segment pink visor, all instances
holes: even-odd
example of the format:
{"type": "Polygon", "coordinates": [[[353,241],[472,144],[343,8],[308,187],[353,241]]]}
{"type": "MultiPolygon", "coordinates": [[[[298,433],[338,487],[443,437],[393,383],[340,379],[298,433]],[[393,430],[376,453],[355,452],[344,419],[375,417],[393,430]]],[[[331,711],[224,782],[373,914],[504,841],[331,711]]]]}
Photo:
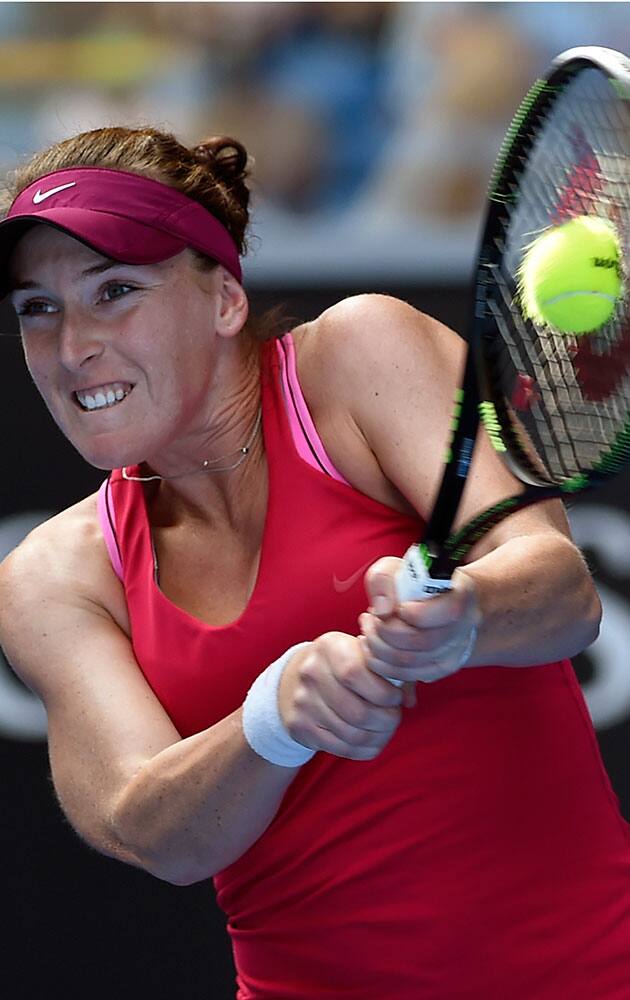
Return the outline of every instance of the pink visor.
{"type": "Polygon", "coordinates": [[[240,282],[242,276],[237,247],[226,228],[202,205],[166,184],[128,172],[93,167],[59,170],[39,178],[16,197],[0,227],[0,295],[5,295],[10,288],[8,265],[10,255],[20,237],[36,222],[46,223],[69,234],[106,257],[130,264],[147,264],[160,262],[178,254],[188,247],[194,248],[221,264],[240,282]]]}

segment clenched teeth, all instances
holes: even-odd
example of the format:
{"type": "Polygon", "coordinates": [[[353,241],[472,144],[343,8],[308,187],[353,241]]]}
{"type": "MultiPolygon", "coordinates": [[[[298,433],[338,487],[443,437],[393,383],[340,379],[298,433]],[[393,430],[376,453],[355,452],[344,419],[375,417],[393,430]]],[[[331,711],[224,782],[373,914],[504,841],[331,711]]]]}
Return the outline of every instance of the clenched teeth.
{"type": "Polygon", "coordinates": [[[128,383],[116,382],[81,390],[76,390],[75,396],[83,409],[90,410],[105,408],[115,405],[126,397],[130,393],[132,386],[128,383]]]}

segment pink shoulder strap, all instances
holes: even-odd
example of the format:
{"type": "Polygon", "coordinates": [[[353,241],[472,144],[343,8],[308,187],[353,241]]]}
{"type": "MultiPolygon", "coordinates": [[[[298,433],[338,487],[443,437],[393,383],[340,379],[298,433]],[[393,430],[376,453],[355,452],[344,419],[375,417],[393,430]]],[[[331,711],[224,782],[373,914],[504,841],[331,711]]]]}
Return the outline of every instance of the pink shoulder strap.
{"type": "Polygon", "coordinates": [[[302,392],[297,373],[295,350],[291,334],[287,334],[275,341],[280,363],[281,382],[285,399],[289,423],[293,440],[297,451],[301,458],[314,468],[324,472],[340,482],[350,485],[333,464],[327,454],[312,419],[302,392]]]}
{"type": "Polygon", "coordinates": [[[119,578],[123,581],[123,569],[116,536],[115,510],[109,492],[109,479],[106,479],[99,489],[97,496],[97,514],[107,549],[114,571],[119,578]]]}
{"type": "MultiPolygon", "coordinates": [[[[302,392],[297,373],[295,350],[291,335],[287,334],[275,342],[279,360],[281,382],[292,437],[298,454],[307,464],[341,482],[350,485],[333,464],[327,454],[312,419],[302,392]]],[[[114,506],[111,499],[109,479],[106,479],[99,489],[97,496],[97,512],[103,536],[114,571],[119,578],[123,581],[123,568],[116,536],[116,523],[114,506]]]]}

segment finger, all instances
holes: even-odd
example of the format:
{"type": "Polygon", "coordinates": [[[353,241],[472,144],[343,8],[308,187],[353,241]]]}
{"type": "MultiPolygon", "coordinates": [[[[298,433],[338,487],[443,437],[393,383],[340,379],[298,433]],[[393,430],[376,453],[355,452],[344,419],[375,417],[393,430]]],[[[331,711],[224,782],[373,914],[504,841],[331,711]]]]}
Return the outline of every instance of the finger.
{"type": "Polygon", "coordinates": [[[383,557],[370,566],[365,575],[364,582],[370,605],[371,610],[374,614],[385,617],[393,612],[398,604],[398,599],[396,587],[396,577],[402,562],[401,558],[393,557],[383,557]]]}
{"type": "Polygon", "coordinates": [[[359,625],[363,636],[368,640],[368,644],[371,650],[375,655],[379,655],[383,648],[382,643],[395,650],[406,651],[428,651],[448,641],[452,634],[454,627],[452,623],[446,626],[431,628],[420,628],[412,626],[400,621],[397,616],[393,616],[386,621],[368,613],[362,613],[359,617],[359,625]],[[379,639],[382,645],[376,644],[379,639]]]}
{"type": "MultiPolygon", "coordinates": [[[[400,720],[400,709],[403,699],[402,691],[398,688],[394,688],[395,705],[390,706],[378,706],[366,700],[347,687],[333,675],[326,673],[321,676],[316,689],[311,691],[305,686],[302,691],[296,693],[295,699],[302,709],[327,728],[337,727],[333,730],[342,738],[350,740],[349,730],[353,729],[365,733],[387,733],[393,731],[400,720]]],[[[362,658],[362,670],[368,672],[367,666],[362,658]]],[[[380,687],[381,678],[377,678],[380,687]]]]}
{"type": "Polygon", "coordinates": [[[404,666],[385,661],[372,656],[368,656],[368,667],[376,674],[382,677],[401,680],[403,684],[419,681],[425,683],[441,679],[453,673],[457,666],[457,659],[451,654],[439,655],[439,657],[434,654],[424,654],[421,660],[416,660],[412,665],[404,666]]]}
{"type": "Polygon", "coordinates": [[[466,617],[473,618],[477,613],[477,601],[473,581],[462,575],[457,580],[452,589],[425,601],[410,601],[402,603],[397,611],[397,616],[402,621],[416,628],[426,628],[444,626],[466,617]],[[466,582],[462,583],[463,578],[466,582]]]}
{"type": "MultiPolygon", "coordinates": [[[[329,684],[325,679],[326,675],[333,677],[340,685],[374,706],[385,708],[399,706],[403,700],[399,689],[368,669],[366,661],[367,646],[363,637],[343,637],[351,641],[347,643],[338,643],[325,636],[315,640],[314,644],[326,659],[329,666],[329,671],[317,670],[316,665],[305,662],[302,669],[308,674],[312,668],[321,679],[321,683],[329,684]]],[[[332,696],[332,688],[328,687],[329,696],[332,696]]]]}
{"type": "Polygon", "coordinates": [[[376,758],[385,746],[387,741],[383,741],[379,744],[355,746],[351,746],[331,733],[323,729],[318,730],[316,741],[319,750],[342,758],[354,760],[371,760],[376,758]]]}
{"type": "Polygon", "coordinates": [[[342,709],[352,715],[357,714],[363,724],[367,722],[371,728],[367,728],[347,722],[339,713],[339,704],[329,705],[325,699],[316,694],[310,695],[307,700],[298,696],[295,703],[296,720],[291,720],[289,731],[294,738],[308,746],[326,750],[346,756],[348,751],[379,749],[388,741],[400,722],[401,712],[399,708],[378,710],[378,719],[372,714],[368,717],[362,715],[361,706],[348,710],[347,703],[342,709]]]}
{"type": "Polygon", "coordinates": [[[340,685],[334,704],[330,706],[339,720],[351,727],[364,733],[368,732],[383,733],[392,732],[400,720],[400,707],[403,699],[402,692],[397,688],[399,704],[394,707],[377,707],[340,685]]]}
{"type": "Polygon", "coordinates": [[[406,708],[414,708],[417,704],[417,693],[416,684],[412,682],[404,683],[401,689],[403,694],[403,706],[406,708]]]}
{"type": "Polygon", "coordinates": [[[401,694],[402,699],[402,684],[406,682],[412,682],[416,680],[417,676],[410,676],[410,672],[411,668],[403,666],[399,663],[393,663],[387,660],[381,659],[369,653],[367,655],[367,665],[370,671],[376,676],[390,682],[399,680],[400,684],[395,685],[401,694]]]}
{"type": "Polygon", "coordinates": [[[391,734],[367,732],[363,733],[346,726],[331,713],[326,712],[325,706],[321,705],[318,712],[313,711],[314,706],[311,705],[311,713],[289,721],[286,725],[290,735],[301,744],[317,751],[327,752],[344,758],[360,760],[365,759],[374,759],[387,743],[391,734]]]}

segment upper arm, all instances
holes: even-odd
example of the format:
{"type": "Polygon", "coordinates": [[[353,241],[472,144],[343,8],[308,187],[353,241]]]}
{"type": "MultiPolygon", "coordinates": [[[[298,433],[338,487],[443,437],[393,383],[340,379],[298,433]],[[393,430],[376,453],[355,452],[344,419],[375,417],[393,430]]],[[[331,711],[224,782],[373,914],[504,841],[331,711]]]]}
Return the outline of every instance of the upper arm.
{"type": "MultiPolygon", "coordinates": [[[[317,325],[317,336],[321,343],[318,377],[326,382],[330,403],[347,409],[384,475],[426,521],[429,517],[441,480],[445,454],[450,437],[455,395],[462,376],[466,351],[465,341],[447,327],[399,300],[380,295],[365,295],[344,301],[322,315],[317,325]]],[[[523,485],[514,477],[496,453],[481,426],[455,527],[494,503],[521,490],[523,485]]],[[[550,531],[569,536],[568,524],[561,501],[547,501],[513,514],[490,532],[471,553],[475,558],[514,535],[550,531]]]]}
{"type": "Polygon", "coordinates": [[[134,863],[113,837],[110,820],[125,785],[145,762],[180,737],[143,677],[134,656],[129,638],[98,598],[99,555],[94,550],[89,529],[67,532],[68,525],[62,523],[39,528],[0,565],[0,641],[17,674],[44,702],[48,715],[50,760],[54,784],[61,805],[76,831],[99,851],[134,863]]]}

